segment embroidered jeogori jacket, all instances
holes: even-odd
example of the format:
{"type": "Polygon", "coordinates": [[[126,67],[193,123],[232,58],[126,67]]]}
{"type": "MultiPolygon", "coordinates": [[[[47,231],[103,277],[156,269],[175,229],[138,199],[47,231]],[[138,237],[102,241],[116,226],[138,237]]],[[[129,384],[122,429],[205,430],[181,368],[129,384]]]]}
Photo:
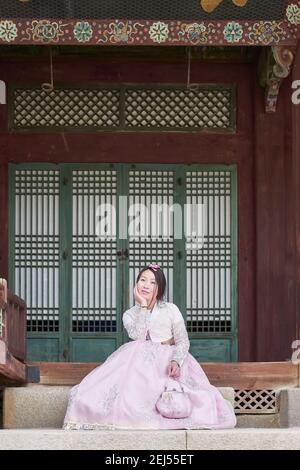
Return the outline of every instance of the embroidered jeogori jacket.
{"type": "Polygon", "coordinates": [[[177,306],[173,303],[161,301],[157,301],[152,311],[142,308],[138,303],[123,313],[123,323],[130,338],[134,340],[146,340],[148,332],[152,342],[160,343],[168,340],[174,338],[175,345],[173,354],[171,360],[176,361],[181,367],[188,353],[190,344],[183,317],[177,306]]]}

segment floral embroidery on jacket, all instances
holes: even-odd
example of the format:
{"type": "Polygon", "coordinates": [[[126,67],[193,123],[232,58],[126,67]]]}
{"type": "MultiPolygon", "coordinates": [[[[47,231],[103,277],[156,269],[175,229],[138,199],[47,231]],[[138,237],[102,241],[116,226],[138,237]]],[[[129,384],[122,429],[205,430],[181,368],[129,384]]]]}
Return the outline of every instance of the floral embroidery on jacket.
{"type": "Polygon", "coordinates": [[[134,306],[133,308],[124,313],[123,318],[123,323],[126,330],[130,338],[134,340],[145,340],[148,328],[149,318],[149,313],[143,309],[138,306],[134,306]]]}
{"type": "Polygon", "coordinates": [[[173,334],[175,345],[174,351],[172,357],[171,361],[176,361],[181,367],[187,355],[189,350],[190,344],[187,331],[183,319],[181,321],[173,324],[173,334]]]}

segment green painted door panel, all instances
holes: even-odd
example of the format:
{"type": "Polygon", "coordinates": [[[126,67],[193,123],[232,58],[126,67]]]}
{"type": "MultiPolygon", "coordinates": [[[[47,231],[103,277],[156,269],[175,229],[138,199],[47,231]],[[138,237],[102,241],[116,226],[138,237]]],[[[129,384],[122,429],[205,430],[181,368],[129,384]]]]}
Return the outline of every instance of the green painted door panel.
{"type": "Polygon", "coordinates": [[[117,347],[116,343],[116,339],[112,338],[91,338],[88,337],[84,338],[73,338],[72,343],[72,358],[74,362],[104,362],[110,354],[111,354],[115,351],[117,347]]]}
{"type": "Polygon", "coordinates": [[[236,166],[207,165],[95,164],[23,164],[10,166],[10,284],[15,292],[26,300],[28,308],[28,360],[101,362],[128,338],[122,327],[122,313],[133,304],[133,287],[140,268],[151,261],[162,265],[167,278],[166,300],[176,303],[184,315],[191,338],[191,352],[201,361],[237,361],[237,237],[236,166]],[[138,213],[135,208],[141,204],[146,209],[138,213]],[[156,207],[157,213],[151,210],[156,207]]]}
{"type": "Polygon", "coordinates": [[[41,337],[35,336],[37,337],[27,337],[27,360],[32,361],[59,362],[59,338],[53,338],[41,337]]]}
{"type": "Polygon", "coordinates": [[[190,351],[193,356],[200,362],[230,362],[232,357],[231,349],[232,349],[232,339],[200,339],[194,339],[190,340],[190,351]]]}

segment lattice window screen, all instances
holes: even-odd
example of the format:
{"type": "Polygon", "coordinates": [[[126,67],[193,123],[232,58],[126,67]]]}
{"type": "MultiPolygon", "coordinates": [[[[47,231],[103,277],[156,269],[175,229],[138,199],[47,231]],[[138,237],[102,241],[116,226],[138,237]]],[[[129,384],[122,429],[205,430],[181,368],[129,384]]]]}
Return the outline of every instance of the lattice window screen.
{"type": "MultiPolygon", "coordinates": [[[[129,282],[130,292],[133,292],[134,285],[138,274],[142,266],[146,265],[152,262],[157,263],[163,266],[167,282],[167,287],[165,296],[167,301],[173,302],[173,272],[174,242],[174,229],[172,212],[167,208],[173,205],[174,181],[174,175],[172,171],[138,170],[130,170],[129,175],[129,206],[131,209],[129,215],[128,235],[129,243],[129,282]],[[147,181],[151,181],[151,186],[147,185],[147,181]],[[144,207],[146,210],[140,209],[144,207]]],[[[134,304],[133,295],[130,298],[130,306],[134,304]]]]}
{"type": "Polygon", "coordinates": [[[15,177],[15,293],[27,301],[27,318],[28,332],[40,331],[44,332],[59,331],[59,171],[53,170],[16,170],[15,177]]]}
{"type": "Polygon", "coordinates": [[[126,127],[143,128],[173,128],[182,129],[186,128],[227,129],[232,127],[231,109],[232,91],[228,89],[174,89],[139,89],[126,91],[125,109],[126,127]]]}
{"type": "Polygon", "coordinates": [[[231,326],[231,185],[231,171],[194,171],[187,173],[186,183],[187,187],[186,200],[187,204],[199,205],[200,212],[190,215],[195,230],[191,230],[187,240],[187,269],[186,273],[187,287],[187,327],[190,332],[231,332],[231,326]]]}
{"type": "Polygon", "coordinates": [[[84,128],[93,127],[108,128],[113,128],[119,125],[119,90],[115,89],[55,89],[49,93],[39,89],[16,89],[14,92],[14,107],[13,126],[17,128],[51,128],[55,127],[84,128]]]}
{"type": "Polygon", "coordinates": [[[232,1],[223,1],[213,13],[206,13],[200,6],[200,0],[192,0],[183,2],[182,0],[171,0],[155,1],[143,0],[135,1],[113,0],[108,2],[96,0],[85,0],[85,2],[79,2],[75,0],[46,2],[41,0],[28,2],[24,5],[24,2],[13,0],[5,0],[1,6],[1,18],[41,18],[68,19],[72,18],[89,19],[102,19],[113,18],[153,20],[161,19],[168,20],[185,20],[189,21],[192,19],[196,22],[213,19],[226,20],[256,20],[260,19],[273,20],[278,20],[284,17],[285,2],[282,0],[251,0],[242,8],[237,8],[232,1]]]}
{"type": "Polygon", "coordinates": [[[74,332],[111,332],[116,331],[116,213],[116,195],[117,191],[116,170],[73,170],[73,242],[72,246],[73,294],[72,323],[74,332]],[[103,226],[100,221],[104,221],[103,226]]]}
{"type": "Polygon", "coordinates": [[[93,88],[55,89],[48,94],[39,88],[15,88],[14,93],[13,113],[11,125],[14,129],[31,128],[63,128],[67,130],[75,128],[105,130],[109,129],[139,131],[145,130],[152,131],[158,130],[162,131],[175,130],[186,131],[206,129],[208,130],[233,131],[235,127],[234,92],[233,87],[211,86],[200,85],[194,88],[187,89],[182,87],[164,86],[149,88],[119,86],[119,88],[93,88]]]}

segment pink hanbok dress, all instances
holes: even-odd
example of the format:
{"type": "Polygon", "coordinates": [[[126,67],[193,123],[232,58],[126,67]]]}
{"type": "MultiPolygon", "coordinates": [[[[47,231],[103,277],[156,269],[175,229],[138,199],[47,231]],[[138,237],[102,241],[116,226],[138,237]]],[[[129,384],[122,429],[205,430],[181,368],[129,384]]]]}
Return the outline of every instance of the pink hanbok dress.
{"type": "Polygon", "coordinates": [[[236,424],[236,417],[231,403],[224,399],[218,389],[211,385],[200,365],[189,352],[189,340],[182,314],[176,305],[168,302],[158,301],[151,312],[142,308],[137,304],[123,314],[123,323],[130,338],[134,340],[123,345],[110,355],[105,362],[90,373],[77,385],[71,389],[63,429],[204,429],[233,428],[236,424]],[[190,417],[173,419],[162,417],[156,409],[156,403],[168,380],[167,372],[169,363],[173,360],[181,366],[180,382],[192,401],[192,411],[190,417]],[[162,344],[170,341],[173,337],[173,344],[162,344]]]}

